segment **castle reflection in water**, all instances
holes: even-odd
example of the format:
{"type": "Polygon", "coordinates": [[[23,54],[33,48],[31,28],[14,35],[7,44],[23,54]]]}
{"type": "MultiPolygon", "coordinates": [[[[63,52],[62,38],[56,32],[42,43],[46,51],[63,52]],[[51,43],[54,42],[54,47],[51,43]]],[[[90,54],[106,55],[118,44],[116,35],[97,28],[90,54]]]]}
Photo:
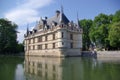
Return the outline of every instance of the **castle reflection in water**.
{"type": "Polygon", "coordinates": [[[81,59],[78,60],[73,58],[73,59],[66,58],[68,59],[62,58],[52,58],[40,57],[26,56],[25,59],[25,74],[27,79],[30,80],[75,80],[82,79],[83,75],[81,74],[84,74],[79,72],[84,72],[83,70],[82,63],[79,63],[82,61],[80,61],[81,59]]]}

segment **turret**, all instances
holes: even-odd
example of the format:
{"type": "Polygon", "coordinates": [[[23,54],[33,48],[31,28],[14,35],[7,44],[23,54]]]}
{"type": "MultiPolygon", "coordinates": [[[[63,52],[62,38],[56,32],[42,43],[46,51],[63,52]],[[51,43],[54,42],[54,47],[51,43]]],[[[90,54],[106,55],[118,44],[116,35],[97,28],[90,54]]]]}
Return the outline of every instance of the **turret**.
{"type": "Polygon", "coordinates": [[[27,24],[27,29],[26,34],[28,37],[29,33],[29,24],[27,24]]]}
{"type": "Polygon", "coordinates": [[[78,11],[77,13],[77,24],[78,28],[81,28],[81,24],[80,26],[78,15],[78,11]]]}
{"type": "Polygon", "coordinates": [[[60,18],[59,22],[60,20],[60,24],[68,24],[69,22],[68,18],[66,17],[63,11],[63,6],[61,6],[61,9],[60,18]]]}

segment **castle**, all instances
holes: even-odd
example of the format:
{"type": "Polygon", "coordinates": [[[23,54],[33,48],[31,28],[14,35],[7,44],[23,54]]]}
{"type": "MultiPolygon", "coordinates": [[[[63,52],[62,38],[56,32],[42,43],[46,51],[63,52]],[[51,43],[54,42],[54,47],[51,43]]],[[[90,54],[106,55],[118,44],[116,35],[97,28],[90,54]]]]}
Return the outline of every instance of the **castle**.
{"type": "Polygon", "coordinates": [[[79,56],[81,55],[82,43],[82,29],[80,25],[79,26],[79,22],[75,23],[73,21],[69,21],[69,20],[65,15],[63,11],[63,9],[60,10],[62,11],[57,10],[55,16],[54,16],[50,18],[45,17],[44,19],[41,18],[37,25],[36,25],[32,31],[29,31],[27,28],[27,31],[25,35],[25,41],[24,39],[25,47],[25,55],[34,56],[47,56],[58,57],[75,56],[79,56]]]}

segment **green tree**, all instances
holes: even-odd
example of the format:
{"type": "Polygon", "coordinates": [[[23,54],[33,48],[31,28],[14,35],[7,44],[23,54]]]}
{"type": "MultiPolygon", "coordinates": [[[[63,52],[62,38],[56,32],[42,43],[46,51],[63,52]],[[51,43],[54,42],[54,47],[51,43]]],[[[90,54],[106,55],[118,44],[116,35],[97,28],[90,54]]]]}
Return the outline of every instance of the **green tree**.
{"type": "Polygon", "coordinates": [[[24,52],[24,44],[23,43],[19,43],[17,46],[17,51],[20,52],[24,52]]]}
{"type": "Polygon", "coordinates": [[[15,53],[16,52],[17,40],[17,31],[16,31],[18,26],[14,23],[6,19],[0,19],[0,53],[15,53]]]}
{"type": "Polygon", "coordinates": [[[110,45],[113,47],[115,47],[120,49],[120,22],[117,22],[113,24],[110,29],[109,34],[110,45]]]}
{"type": "Polygon", "coordinates": [[[82,19],[84,20],[80,20],[80,25],[82,26],[83,30],[83,36],[82,34],[83,38],[83,50],[88,50],[91,43],[89,35],[90,29],[92,25],[93,21],[92,23],[92,20],[88,19],[89,20],[86,19],[82,19]]]}
{"type": "Polygon", "coordinates": [[[120,10],[116,11],[116,12],[113,17],[113,22],[119,22],[120,20],[120,10]]]}
{"type": "Polygon", "coordinates": [[[95,42],[97,47],[103,48],[104,47],[105,48],[109,46],[108,36],[108,32],[110,28],[109,26],[112,22],[112,15],[109,16],[101,13],[102,14],[100,14],[97,16],[95,18],[93,22],[93,26],[91,27],[89,35],[90,35],[90,39],[94,42],[95,42]]]}

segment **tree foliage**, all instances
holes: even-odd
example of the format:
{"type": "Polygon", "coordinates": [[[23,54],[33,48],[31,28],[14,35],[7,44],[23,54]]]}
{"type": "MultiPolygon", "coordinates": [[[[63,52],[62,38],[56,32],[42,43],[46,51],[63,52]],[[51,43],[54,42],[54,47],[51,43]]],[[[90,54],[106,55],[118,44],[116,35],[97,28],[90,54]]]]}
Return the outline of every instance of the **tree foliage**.
{"type": "Polygon", "coordinates": [[[80,21],[80,25],[82,26],[83,30],[83,41],[82,39],[83,43],[83,50],[88,50],[89,48],[90,43],[91,43],[89,35],[90,28],[92,25],[92,20],[87,19],[89,20],[85,19],[84,19],[80,21]]]}
{"type": "Polygon", "coordinates": [[[6,19],[0,19],[0,53],[13,53],[17,52],[16,49],[17,51],[16,47],[18,43],[17,42],[17,28],[18,26],[14,23],[13,23],[10,21],[6,19]]]}
{"type": "Polygon", "coordinates": [[[113,48],[114,47],[120,48],[120,22],[118,22],[114,23],[111,27],[110,31],[109,32],[109,36],[110,44],[113,48]]]}
{"type": "Polygon", "coordinates": [[[111,18],[108,17],[110,16],[103,14],[98,14],[100,15],[96,16],[93,22],[93,26],[92,26],[89,36],[90,34],[91,40],[95,42],[97,46],[101,47],[105,47],[103,48],[107,47],[108,33],[109,29],[109,25],[111,22],[111,18]]]}
{"type": "Polygon", "coordinates": [[[88,20],[84,19],[85,20],[80,20],[80,23],[83,29],[83,48],[86,48],[84,49],[89,48],[87,47],[91,44],[90,43],[94,42],[96,44],[97,48],[111,49],[113,48],[117,49],[120,47],[117,45],[120,45],[119,42],[120,44],[119,34],[120,36],[119,32],[120,34],[119,28],[120,30],[120,9],[118,12],[117,10],[115,14],[107,15],[102,13],[95,17],[93,21],[92,20],[88,20]]]}
{"type": "Polygon", "coordinates": [[[119,22],[120,20],[120,10],[116,11],[116,12],[113,18],[113,22],[119,22]]]}

